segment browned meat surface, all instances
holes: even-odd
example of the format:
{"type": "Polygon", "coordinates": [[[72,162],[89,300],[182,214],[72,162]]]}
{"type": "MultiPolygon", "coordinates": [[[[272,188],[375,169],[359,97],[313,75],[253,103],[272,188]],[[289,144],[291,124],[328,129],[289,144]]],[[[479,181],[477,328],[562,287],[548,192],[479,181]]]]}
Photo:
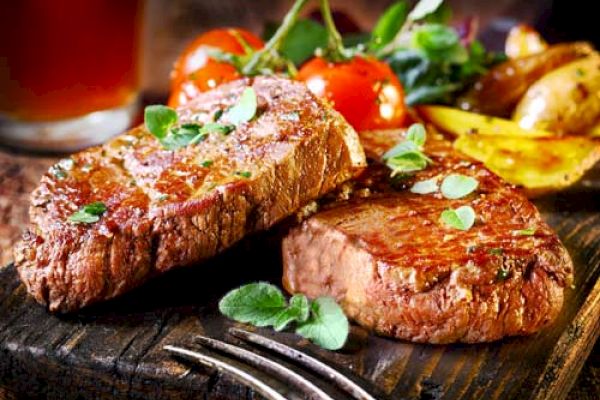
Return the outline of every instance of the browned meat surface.
{"type": "Polygon", "coordinates": [[[64,178],[48,172],[32,195],[31,226],[15,249],[16,266],[30,294],[52,311],[73,311],[89,304],[114,297],[167,270],[196,263],[224,250],[249,233],[266,229],[308,202],[322,195],[357,174],[365,165],[364,155],[356,134],[340,115],[311,95],[303,85],[279,78],[257,78],[232,83],[202,95],[189,107],[179,110],[181,120],[209,122],[216,111],[234,104],[245,87],[251,83],[258,97],[259,116],[228,135],[211,134],[206,141],[175,151],[165,150],[141,125],[103,145],[72,156],[73,165],[64,178]],[[97,201],[103,202],[109,208],[98,223],[73,225],[66,219],[83,205],[97,201]],[[211,166],[202,166],[207,159],[213,162],[211,166]]]}
{"type": "MultiPolygon", "coordinates": [[[[393,189],[388,182],[389,170],[382,165],[372,165],[354,185],[354,195],[347,201],[337,201],[324,206],[322,210],[291,230],[283,244],[284,270],[283,284],[290,293],[301,292],[310,296],[331,295],[339,301],[348,315],[360,324],[384,335],[412,341],[437,343],[494,341],[505,336],[531,334],[552,322],[561,310],[564,289],[572,283],[573,267],[569,255],[555,234],[541,218],[535,207],[518,190],[504,182],[477,162],[471,161],[454,152],[447,142],[429,137],[426,150],[435,163],[403,183],[404,190],[393,189]],[[449,200],[438,194],[414,194],[407,190],[414,182],[438,176],[442,178],[452,172],[476,177],[480,183],[477,192],[461,199],[449,200]],[[467,232],[443,226],[439,219],[445,209],[471,204],[477,215],[476,224],[467,232]],[[535,228],[533,236],[519,235],[519,230],[535,228]]],[[[365,134],[361,139],[368,154],[378,157],[399,139],[399,133],[385,132],[380,134],[365,134]]]]}

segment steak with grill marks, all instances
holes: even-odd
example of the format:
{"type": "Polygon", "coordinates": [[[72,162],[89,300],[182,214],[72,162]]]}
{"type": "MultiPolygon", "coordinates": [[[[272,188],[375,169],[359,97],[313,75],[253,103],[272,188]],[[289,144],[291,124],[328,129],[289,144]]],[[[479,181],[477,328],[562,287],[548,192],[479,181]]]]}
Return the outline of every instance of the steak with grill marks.
{"type": "Polygon", "coordinates": [[[178,111],[181,122],[210,122],[217,111],[235,104],[244,88],[251,84],[257,94],[259,114],[255,119],[242,125],[228,135],[213,133],[203,142],[174,151],[166,150],[142,125],[102,145],[74,155],[53,168],[43,177],[39,187],[32,193],[31,225],[15,248],[15,262],[22,280],[33,297],[52,311],[73,311],[92,303],[115,297],[157,275],[176,267],[195,264],[228,248],[247,234],[267,229],[302,206],[356,175],[365,166],[365,157],[356,133],[338,113],[314,97],[302,84],[275,77],[260,77],[237,81],[201,95],[194,102],[178,111]],[[91,224],[72,224],[67,218],[82,206],[93,202],[103,202],[107,209],[98,222],[91,224]]]}
{"type": "MultiPolygon", "coordinates": [[[[380,334],[417,342],[445,343],[454,342],[488,342],[507,336],[531,334],[538,331],[556,319],[563,302],[563,292],[573,281],[573,266],[570,257],[557,236],[542,219],[535,206],[516,188],[507,184],[480,164],[459,154],[442,137],[429,137],[425,150],[434,163],[426,169],[395,185],[389,183],[390,170],[375,161],[354,184],[351,199],[334,201],[290,231],[283,243],[284,272],[283,285],[291,293],[304,293],[311,297],[330,295],[338,300],[349,317],[380,334]],[[415,182],[433,178],[441,180],[451,172],[475,177],[480,185],[475,193],[461,199],[449,200],[439,194],[414,194],[408,190],[415,182]],[[477,214],[476,224],[467,231],[450,228],[439,221],[443,210],[471,205],[477,214]]],[[[367,154],[376,160],[400,139],[399,132],[361,133],[361,140],[367,154]]]]}

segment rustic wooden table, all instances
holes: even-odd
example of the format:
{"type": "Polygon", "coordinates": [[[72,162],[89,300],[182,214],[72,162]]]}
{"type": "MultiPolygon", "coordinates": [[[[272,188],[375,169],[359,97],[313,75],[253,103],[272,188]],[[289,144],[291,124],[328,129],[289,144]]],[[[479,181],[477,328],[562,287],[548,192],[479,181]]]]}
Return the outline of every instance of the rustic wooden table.
{"type": "MultiPolygon", "coordinates": [[[[37,184],[41,176],[59,157],[37,156],[17,152],[7,149],[0,149],[0,267],[9,263],[12,259],[11,247],[28,221],[28,215],[29,193],[37,184]]],[[[600,399],[600,343],[597,343],[578,380],[568,396],[568,400],[593,400],[600,399]]],[[[2,382],[0,382],[0,400],[15,398],[10,393],[2,388],[2,382]]]]}

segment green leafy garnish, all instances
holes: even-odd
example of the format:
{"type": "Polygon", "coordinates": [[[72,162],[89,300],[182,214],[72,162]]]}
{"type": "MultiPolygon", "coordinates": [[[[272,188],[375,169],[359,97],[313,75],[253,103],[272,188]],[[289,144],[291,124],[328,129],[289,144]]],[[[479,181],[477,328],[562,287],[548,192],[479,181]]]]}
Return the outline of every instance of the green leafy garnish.
{"type": "Polygon", "coordinates": [[[236,126],[249,121],[256,115],[257,109],[257,97],[253,87],[246,87],[242,93],[237,103],[226,111],[221,118],[236,126]]]}
{"type": "Polygon", "coordinates": [[[406,138],[409,141],[420,147],[424,146],[426,139],[426,131],[423,125],[419,123],[415,123],[410,126],[407,131],[406,138]]]}
{"type": "Polygon", "coordinates": [[[349,323],[343,311],[333,298],[327,297],[319,297],[312,302],[311,307],[311,318],[297,327],[296,332],[302,336],[312,341],[316,344],[326,349],[333,350],[341,349],[346,341],[349,331],[349,323]]]}
{"type": "Polygon", "coordinates": [[[310,306],[309,301],[305,295],[301,294],[296,294],[290,298],[288,307],[281,311],[279,313],[276,317],[273,326],[276,331],[280,331],[286,328],[290,323],[294,322],[303,323],[309,318],[310,312],[310,306]]]}
{"type": "Polygon", "coordinates": [[[204,141],[210,133],[220,133],[226,136],[234,130],[236,126],[229,124],[222,124],[214,122],[210,122],[203,125],[196,123],[185,123],[178,126],[178,117],[176,111],[170,107],[159,105],[152,105],[145,108],[145,123],[147,128],[157,139],[166,150],[175,150],[204,141]]]}
{"type": "Polygon", "coordinates": [[[473,225],[475,221],[475,213],[472,207],[468,206],[462,206],[456,209],[449,209],[442,212],[440,219],[444,224],[448,226],[456,229],[465,231],[470,229],[473,225]]]}
{"type": "Polygon", "coordinates": [[[398,1],[387,8],[383,15],[378,20],[372,32],[369,45],[369,49],[373,51],[377,50],[383,47],[393,40],[404,24],[408,14],[408,6],[406,1],[398,1]]]}
{"type": "MultiPolygon", "coordinates": [[[[283,56],[293,62],[296,66],[300,65],[312,57],[317,49],[327,46],[327,31],[323,25],[311,19],[298,19],[281,42],[279,52],[283,56]]],[[[270,39],[280,25],[271,23],[265,27],[264,39],[270,39]]]]}
{"type": "Polygon", "coordinates": [[[348,320],[339,306],[331,297],[320,297],[311,302],[302,294],[293,295],[288,303],[279,288],[268,283],[260,282],[245,285],[231,291],[223,297],[219,303],[220,312],[231,319],[261,327],[272,326],[278,331],[286,328],[290,324],[295,323],[297,333],[326,349],[336,350],[342,347],[346,341],[349,330],[348,320]]]}
{"type": "Polygon", "coordinates": [[[251,172],[247,171],[237,171],[236,170],[235,175],[241,176],[245,178],[250,178],[251,176],[251,172]]]}
{"type": "Polygon", "coordinates": [[[440,189],[443,196],[448,199],[458,199],[466,196],[476,190],[479,184],[476,178],[460,174],[451,174],[443,179],[440,189]]]}
{"type": "Polygon", "coordinates": [[[443,2],[443,0],[420,0],[415,6],[408,16],[408,19],[414,21],[422,19],[430,14],[431,14],[437,10],[443,2]]]}
{"type": "Polygon", "coordinates": [[[531,236],[535,235],[536,231],[536,228],[530,227],[532,228],[528,228],[520,230],[514,231],[513,234],[517,236],[531,236]]]}
{"type": "Polygon", "coordinates": [[[392,170],[391,176],[393,177],[397,175],[411,173],[425,169],[428,164],[432,162],[422,151],[422,146],[424,145],[426,138],[425,130],[422,124],[414,124],[409,127],[407,133],[406,140],[399,143],[383,155],[383,159],[388,167],[392,170]]]}
{"type": "Polygon", "coordinates": [[[175,110],[169,107],[161,105],[150,105],[145,108],[144,115],[144,120],[146,127],[150,133],[159,139],[165,138],[170,128],[178,123],[178,116],[175,110]]]}
{"type": "Polygon", "coordinates": [[[276,286],[262,282],[246,285],[231,291],[223,297],[219,303],[219,309],[221,313],[230,318],[240,322],[248,323],[260,327],[273,325],[280,312],[287,308],[287,303],[282,293],[276,286]]]}
{"type": "Polygon", "coordinates": [[[427,180],[421,181],[414,183],[410,190],[410,192],[417,194],[429,194],[434,193],[438,191],[438,186],[436,178],[432,178],[427,180]]]}
{"type": "Polygon", "coordinates": [[[99,221],[100,217],[107,209],[104,203],[100,202],[93,202],[82,207],[68,218],[69,221],[76,224],[83,223],[87,224],[92,223],[99,221]]]}
{"type": "Polygon", "coordinates": [[[214,162],[211,160],[206,160],[200,163],[201,166],[206,168],[211,166],[214,162]]]}

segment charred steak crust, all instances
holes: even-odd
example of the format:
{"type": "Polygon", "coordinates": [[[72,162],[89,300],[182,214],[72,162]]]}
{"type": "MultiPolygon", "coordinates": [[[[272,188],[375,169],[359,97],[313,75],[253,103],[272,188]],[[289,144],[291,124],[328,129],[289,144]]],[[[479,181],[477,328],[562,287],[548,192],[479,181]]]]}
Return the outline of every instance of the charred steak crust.
{"type": "MultiPolygon", "coordinates": [[[[368,198],[354,198],[325,205],[323,210],[292,229],[283,242],[284,271],[283,284],[290,293],[302,292],[312,297],[330,294],[339,300],[348,315],[360,324],[384,335],[417,342],[443,343],[456,342],[487,342],[510,336],[534,333],[553,321],[562,307],[564,288],[573,282],[573,263],[557,236],[541,218],[536,208],[515,188],[507,184],[480,164],[457,154],[444,140],[429,139],[426,150],[435,163],[404,183],[405,190],[394,190],[388,182],[389,170],[379,164],[372,165],[354,184],[355,193],[372,192],[368,198]],[[477,193],[459,200],[447,200],[439,194],[419,195],[406,190],[415,182],[439,176],[440,180],[452,172],[476,177],[480,183],[477,193]],[[476,224],[467,232],[442,226],[438,218],[443,210],[468,204],[474,208],[478,217],[476,224]],[[534,235],[523,235],[520,230],[535,228],[534,235]]],[[[377,157],[399,139],[398,133],[360,134],[367,154],[377,157]]]]}
{"type": "Polygon", "coordinates": [[[310,94],[303,85],[277,77],[260,77],[233,82],[201,95],[191,106],[178,110],[182,121],[210,122],[216,111],[234,104],[245,87],[251,84],[257,94],[259,113],[254,120],[241,126],[229,135],[211,134],[204,142],[175,151],[165,150],[141,125],[101,146],[74,155],[72,167],[63,178],[55,176],[49,170],[33,193],[30,212],[31,226],[15,248],[15,262],[22,280],[33,297],[52,311],[68,312],[102,300],[112,298],[167,270],[199,262],[227,248],[249,233],[266,229],[308,202],[321,196],[339,184],[355,176],[365,165],[365,157],[357,135],[339,114],[310,94]],[[96,201],[102,201],[109,209],[96,224],[76,224],[68,223],[68,217],[81,206],[96,201]]]}

